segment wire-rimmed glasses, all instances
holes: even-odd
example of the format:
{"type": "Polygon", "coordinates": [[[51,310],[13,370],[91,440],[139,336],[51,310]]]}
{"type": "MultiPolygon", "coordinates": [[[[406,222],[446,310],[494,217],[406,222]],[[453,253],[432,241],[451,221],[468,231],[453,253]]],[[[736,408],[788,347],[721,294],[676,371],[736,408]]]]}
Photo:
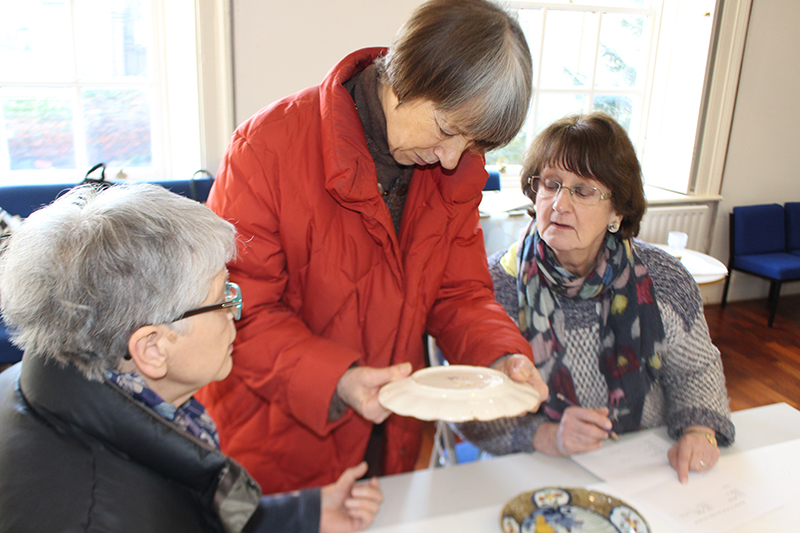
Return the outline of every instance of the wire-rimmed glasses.
{"type": "Polygon", "coordinates": [[[598,188],[581,185],[573,187],[565,187],[561,182],[548,178],[544,178],[537,176],[531,176],[528,180],[534,192],[543,198],[551,198],[557,196],[562,189],[568,190],[572,198],[575,202],[583,205],[592,206],[598,205],[601,200],[605,200],[612,197],[612,192],[602,193],[598,188]]]}

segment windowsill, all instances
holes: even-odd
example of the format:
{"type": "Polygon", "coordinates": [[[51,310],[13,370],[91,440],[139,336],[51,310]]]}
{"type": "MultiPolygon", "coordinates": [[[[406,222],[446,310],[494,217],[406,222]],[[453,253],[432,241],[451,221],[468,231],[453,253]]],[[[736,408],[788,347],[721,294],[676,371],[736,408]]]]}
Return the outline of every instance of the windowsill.
{"type": "Polygon", "coordinates": [[[668,205],[691,204],[706,203],[719,201],[723,198],[718,195],[695,195],[683,194],[653,186],[645,185],[645,195],[649,205],[668,205]]]}

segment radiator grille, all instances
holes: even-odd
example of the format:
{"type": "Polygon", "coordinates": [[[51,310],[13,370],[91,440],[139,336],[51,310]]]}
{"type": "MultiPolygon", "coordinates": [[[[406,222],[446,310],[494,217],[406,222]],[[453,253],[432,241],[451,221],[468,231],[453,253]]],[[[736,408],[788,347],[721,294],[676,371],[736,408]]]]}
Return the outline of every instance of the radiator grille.
{"type": "Polygon", "coordinates": [[[639,236],[643,241],[659,244],[666,244],[668,233],[672,231],[682,231],[688,235],[687,248],[704,252],[707,250],[710,236],[710,210],[708,205],[688,205],[690,206],[649,207],[642,221],[639,236]]]}

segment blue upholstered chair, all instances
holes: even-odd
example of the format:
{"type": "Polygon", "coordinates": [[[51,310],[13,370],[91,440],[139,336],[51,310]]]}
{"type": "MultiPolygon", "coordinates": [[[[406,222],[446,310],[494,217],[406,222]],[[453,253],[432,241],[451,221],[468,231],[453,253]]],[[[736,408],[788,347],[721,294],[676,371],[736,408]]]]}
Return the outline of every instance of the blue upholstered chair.
{"type": "Polygon", "coordinates": [[[500,172],[495,170],[489,170],[488,173],[489,175],[486,183],[483,189],[485,191],[497,191],[501,190],[500,172]]]}
{"type": "Polygon", "coordinates": [[[794,255],[800,256],[800,202],[788,202],[784,205],[785,219],[786,245],[786,251],[794,255]]]}
{"type": "MultiPolygon", "coordinates": [[[[730,253],[728,265],[729,273],[738,270],[767,279],[771,282],[768,301],[769,309],[768,326],[772,328],[782,282],[800,280],[800,256],[787,253],[784,207],[778,204],[758,205],[735,207],[730,216],[730,253]]],[[[722,297],[722,308],[726,305],[731,276],[726,279],[722,297]]]]}

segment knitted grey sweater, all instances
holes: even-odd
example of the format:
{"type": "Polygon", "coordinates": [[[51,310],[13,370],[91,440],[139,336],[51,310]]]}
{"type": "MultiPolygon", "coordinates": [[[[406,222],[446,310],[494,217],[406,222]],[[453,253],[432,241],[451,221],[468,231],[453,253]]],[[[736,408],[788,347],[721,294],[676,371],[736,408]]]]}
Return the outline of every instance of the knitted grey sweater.
{"type": "MultiPolygon", "coordinates": [[[[636,240],[633,247],[645,265],[652,280],[665,333],[666,352],[661,354],[662,366],[660,376],[646,395],[641,428],[667,425],[669,436],[677,440],[685,427],[699,425],[715,428],[720,445],[729,445],[735,438],[719,350],[711,342],[698,288],[690,274],[676,258],[655,246],[636,240]]],[[[599,367],[600,339],[596,301],[572,299],[556,295],[565,316],[564,331],[558,332],[566,347],[564,362],[572,376],[580,406],[588,408],[603,408],[608,404],[608,387],[599,367]]],[[[454,425],[454,431],[486,452],[496,455],[533,450],[533,437],[540,424],[547,420],[543,414],[530,413],[523,416],[486,422],[470,422],[454,425]]],[[[495,287],[495,296],[514,321],[519,316],[516,280],[499,264],[506,250],[489,257],[489,264],[495,287]]],[[[553,358],[537,367],[544,380],[548,383],[553,362],[553,358]]]]}

